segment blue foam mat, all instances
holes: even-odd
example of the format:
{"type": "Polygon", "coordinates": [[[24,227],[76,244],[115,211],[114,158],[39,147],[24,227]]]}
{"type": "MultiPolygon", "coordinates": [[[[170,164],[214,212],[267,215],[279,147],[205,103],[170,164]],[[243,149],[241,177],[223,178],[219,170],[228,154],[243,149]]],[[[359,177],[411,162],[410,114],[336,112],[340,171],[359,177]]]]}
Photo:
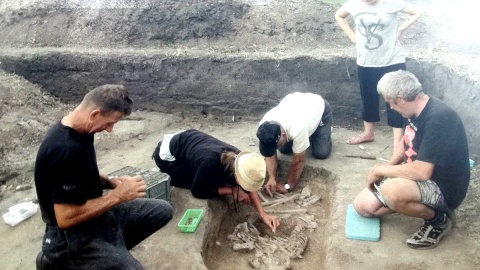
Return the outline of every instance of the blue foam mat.
{"type": "Polygon", "coordinates": [[[380,220],[378,217],[372,218],[367,218],[362,216],[357,213],[352,204],[349,204],[347,210],[345,230],[347,238],[351,239],[367,241],[379,241],[380,237],[380,220]]]}

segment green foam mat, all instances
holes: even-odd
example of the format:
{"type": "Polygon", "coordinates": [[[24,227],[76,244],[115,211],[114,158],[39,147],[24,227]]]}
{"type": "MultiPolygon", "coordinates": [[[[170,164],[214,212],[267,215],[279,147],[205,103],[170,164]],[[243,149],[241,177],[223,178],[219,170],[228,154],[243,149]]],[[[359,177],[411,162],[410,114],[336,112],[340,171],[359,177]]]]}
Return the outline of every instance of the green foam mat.
{"type": "Polygon", "coordinates": [[[347,238],[351,239],[367,241],[379,241],[380,237],[380,220],[378,217],[370,218],[364,217],[357,213],[353,206],[353,204],[349,204],[347,209],[345,230],[347,238]]]}

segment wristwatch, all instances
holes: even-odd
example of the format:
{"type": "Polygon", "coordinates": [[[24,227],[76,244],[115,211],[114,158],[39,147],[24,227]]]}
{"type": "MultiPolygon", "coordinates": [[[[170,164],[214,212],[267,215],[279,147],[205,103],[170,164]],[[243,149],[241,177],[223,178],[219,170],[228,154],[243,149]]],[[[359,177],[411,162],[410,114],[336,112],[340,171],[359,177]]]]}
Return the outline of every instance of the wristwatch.
{"type": "Polygon", "coordinates": [[[284,187],[287,191],[288,192],[292,191],[291,190],[291,188],[289,184],[288,183],[284,185],[284,187]]]}

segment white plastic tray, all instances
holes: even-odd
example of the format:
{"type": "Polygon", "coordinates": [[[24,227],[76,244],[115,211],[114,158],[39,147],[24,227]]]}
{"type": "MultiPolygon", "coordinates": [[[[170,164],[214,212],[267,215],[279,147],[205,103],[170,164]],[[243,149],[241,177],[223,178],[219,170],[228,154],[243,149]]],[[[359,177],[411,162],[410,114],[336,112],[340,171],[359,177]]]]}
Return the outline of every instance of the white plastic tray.
{"type": "Polygon", "coordinates": [[[30,217],[36,213],[38,209],[38,205],[30,201],[26,202],[20,203],[9,208],[9,212],[5,213],[3,216],[5,223],[14,226],[26,219],[30,217]]]}

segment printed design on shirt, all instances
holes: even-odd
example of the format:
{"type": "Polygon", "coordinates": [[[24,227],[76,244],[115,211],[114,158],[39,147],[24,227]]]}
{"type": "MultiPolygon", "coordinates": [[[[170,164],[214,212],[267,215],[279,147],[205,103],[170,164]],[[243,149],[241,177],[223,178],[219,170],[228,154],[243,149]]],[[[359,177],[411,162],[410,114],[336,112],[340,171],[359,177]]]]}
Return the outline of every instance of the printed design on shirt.
{"type": "Polygon", "coordinates": [[[77,186],[75,185],[68,185],[66,184],[62,186],[63,190],[68,192],[69,191],[73,191],[77,189],[77,186]]]}
{"type": "Polygon", "coordinates": [[[413,146],[413,139],[415,138],[416,132],[415,133],[416,128],[412,128],[409,124],[408,126],[406,126],[404,134],[404,142],[407,147],[408,145],[408,149],[405,152],[405,154],[407,158],[407,163],[413,162],[412,156],[413,157],[414,157],[418,154],[414,151],[413,146]]]}
{"type": "Polygon", "coordinates": [[[384,29],[384,24],[382,24],[382,18],[379,18],[376,13],[360,13],[355,16],[355,20],[357,20],[357,17],[360,24],[357,24],[358,32],[366,37],[365,49],[370,50],[375,50],[379,48],[383,44],[383,40],[382,35],[376,34],[384,29]]]}

